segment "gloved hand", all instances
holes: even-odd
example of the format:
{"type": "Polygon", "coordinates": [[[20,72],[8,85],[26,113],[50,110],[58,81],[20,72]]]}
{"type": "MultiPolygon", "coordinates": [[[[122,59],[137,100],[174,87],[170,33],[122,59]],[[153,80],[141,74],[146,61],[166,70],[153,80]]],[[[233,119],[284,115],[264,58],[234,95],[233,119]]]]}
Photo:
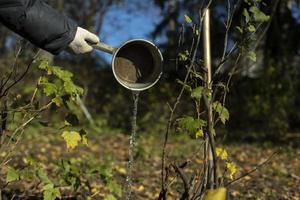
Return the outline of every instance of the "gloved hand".
{"type": "Polygon", "coordinates": [[[78,27],[77,30],[74,40],[69,44],[69,47],[73,53],[78,54],[82,54],[90,52],[93,50],[92,44],[96,44],[100,42],[99,37],[94,34],[80,27],[78,27]]]}

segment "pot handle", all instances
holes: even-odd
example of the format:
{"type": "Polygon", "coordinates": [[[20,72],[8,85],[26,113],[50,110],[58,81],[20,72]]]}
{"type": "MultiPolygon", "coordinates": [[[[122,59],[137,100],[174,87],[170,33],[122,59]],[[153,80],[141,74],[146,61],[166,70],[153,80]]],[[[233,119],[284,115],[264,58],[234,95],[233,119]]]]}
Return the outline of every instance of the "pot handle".
{"type": "Polygon", "coordinates": [[[95,49],[111,54],[115,54],[114,53],[117,49],[118,48],[114,48],[104,43],[100,42],[96,44],[91,44],[91,46],[95,49]]]}

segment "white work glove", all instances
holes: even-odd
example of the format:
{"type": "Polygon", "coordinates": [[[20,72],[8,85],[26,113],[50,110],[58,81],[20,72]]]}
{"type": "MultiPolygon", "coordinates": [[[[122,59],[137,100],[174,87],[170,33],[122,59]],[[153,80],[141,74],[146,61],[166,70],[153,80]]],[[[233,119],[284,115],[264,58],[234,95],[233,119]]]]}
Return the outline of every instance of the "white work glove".
{"type": "Polygon", "coordinates": [[[78,54],[82,54],[90,52],[94,49],[93,48],[91,45],[96,44],[100,42],[99,37],[94,34],[80,27],[78,27],[77,30],[74,40],[69,44],[69,47],[73,53],[78,54]]]}

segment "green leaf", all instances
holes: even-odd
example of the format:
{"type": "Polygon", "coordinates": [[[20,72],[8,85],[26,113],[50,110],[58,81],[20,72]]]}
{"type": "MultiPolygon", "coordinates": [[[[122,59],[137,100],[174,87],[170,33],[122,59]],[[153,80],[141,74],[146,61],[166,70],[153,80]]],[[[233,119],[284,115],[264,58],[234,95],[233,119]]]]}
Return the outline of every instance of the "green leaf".
{"type": "Polygon", "coordinates": [[[54,184],[52,183],[48,183],[50,184],[46,184],[43,188],[43,192],[45,190],[49,190],[54,188],[54,184]]]}
{"type": "Polygon", "coordinates": [[[240,26],[236,26],[236,28],[242,35],[243,31],[243,30],[240,26]]]}
{"type": "Polygon", "coordinates": [[[200,86],[196,88],[192,91],[191,96],[192,98],[199,99],[201,98],[203,93],[204,87],[200,86]]]}
{"type": "Polygon", "coordinates": [[[51,100],[54,104],[55,103],[56,106],[59,107],[61,106],[63,102],[61,97],[58,96],[54,98],[51,100]]]}
{"type": "Polygon", "coordinates": [[[256,53],[254,51],[250,51],[250,53],[249,51],[247,57],[254,62],[258,61],[257,60],[256,53]]]}
{"type": "Polygon", "coordinates": [[[195,136],[196,133],[200,130],[202,130],[202,126],[203,128],[206,124],[207,123],[203,120],[199,119],[194,119],[194,118],[190,116],[186,116],[188,117],[181,118],[177,120],[179,127],[185,131],[189,134],[195,136]]]}
{"type": "Polygon", "coordinates": [[[185,51],[178,54],[180,62],[181,61],[185,61],[189,59],[190,54],[188,50],[185,51]]]}
{"type": "Polygon", "coordinates": [[[39,168],[37,172],[37,177],[44,183],[49,184],[53,182],[49,179],[47,174],[44,169],[40,168],[39,168]]]}
{"type": "Polygon", "coordinates": [[[79,143],[82,139],[79,133],[74,131],[64,131],[62,135],[62,136],[66,143],[67,144],[67,148],[69,149],[73,149],[78,146],[79,143]]]}
{"type": "Polygon", "coordinates": [[[104,166],[100,166],[98,169],[99,172],[101,176],[102,177],[106,180],[107,180],[113,177],[113,169],[110,167],[103,165],[104,166]]]}
{"type": "Polygon", "coordinates": [[[244,0],[246,4],[247,3],[249,5],[251,5],[253,2],[253,0],[244,0]]]}
{"type": "Polygon", "coordinates": [[[192,23],[192,19],[187,15],[184,15],[185,21],[186,22],[190,24],[192,23]]]}
{"type": "Polygon", "coordinates": [[[109,194],[110,195],[106,195],[104,199],[105,200],[117,200],[113,195],[109,194]]]}
{"type": "Polygon", "coordinates": [[[66,160],[68,161],[62,159],[60,163],[61,165],[62,170],[63,168],[64,173],[69,173],[71,170],[70,161],[66,160]]]}
{"type": "Polygon", "coordinates": [[[253,15],[255,21],[258,22],[265,22],[269,20],[270,18],[271,17],[265,14],[261,11],[255,6],[252,6],[250,9],[250,11],[253,15]]]}
{"type": "Polygon", "coordinates": [[[30,156],[26,156],[24,159],[25,164],[35,167],[39,166],[38,165],[38,162],[31,157],[30,156]]]}
{"type": "Polygon", "coordinates": [[[43,90],[47,97],[48,96],[54,95],[58,93],[58,90],[55,84],[51,83],[46,83],[48,84],[44,84],[44,90],[43,90]]]}
{"type": "Polygon", "coordinates": [[[219,189],[209,190],[208,190],[204,198],[204,200],[226,200],[226,198],[227,194],[226,196],[227,191],[226,188],[217,188],[219,189]]]}
{"type": "Polygon", "coordinates": [[[211,131],[214,137],[215,135],[216,137],[216,131],[213,127],[211,131]]]}
{"type": "Polygon", "coordinates": [[[47,70],[49,64],[47,60],[46,62],[45,60],[41,62],[39,66],[39,69],[46,70],[47,70]]]}
{"type": "Polygon", "coordinates": [[[246,23],[248,23],[250,21],[250,17],[248,12],[247,9],[243,9],[243,15],[245,18],[246,23]]]}
{"type": "Polygon", "coordinates": [[[61,194],[58,188],[55,188],[53,184],[51,183],[52,184],[48,184],[43,187],[43,196],[44,200],[54,200],[58,198],[61,198],[61,194]]]}
{"type": "Polygon", "coordinates": [[[62,70],[61,68],[56,66],[52,66],[51,68],[53,72],[53,74],[57,76],[60,79],[64,81],[68,81],[72,79],[71,78],[73,77],[73,74],[70,72],[66,70],[62,70]]]}
{"type": "Polygon", "coordinates": [[[224,125],[229,119],[229,112],[220,102],[216,102],[213,104],[213,108],[219,115],[221,121],[224,125]]]}
{"type": "Polygon", "coordinates": [[[74,96],[74,95],[79,94],[79,95],[83,94],[83,89],[77,86],[70,80],[66,81],[64,83],[64,88],[67,94],[74,96]]]}
{"type": "Polygon", "coordinates": [[[66,70],[62,70],[60,67],[56,66],[51,66],[46,62],[42,62],[39,67],[41,69],[46,71],[49,76],[51,75],[56,76],[59,80],[63,82],[63,88],[59,88],[57,84],[51,83],[49,82],[47,78],[43,77],[41,80],[41,85],[44,85],[44,91],[47,96],[53,95],[57,96],[68,95],[74,96],[77,94],[81,95],[83,93],[83,89],[80,87],[74,84],[72,80],[73,74],[70,72],[66,70]]]}
{"type": "Polygon", "coordinates": [[[44,88],[43,91],[46,95],[47,96],[55,95],[56,96],[58,92],[58,89],[56,85],[52,83],[50,83],[46,77],[42,77],[40,83],[43,87],[44,88]]]}
{"type": "Polygon", "coordinates": [[[67,179],[65,179],[68,184],[70,185],[76,190],[80,187],[81,181],[79,177],[71,174],[70,173],[68,177],[64,177],[67,179]]]}
{"type": "Polygon", "coordinates": [[[74,164],[72,164],[70,160],[61,160],[60,165],[59,165],[63,172],[63,181],[67,183],[68,185],[73,187],[76,191],[78,189],[81,184],[81,181],[80,176],[81,170],[74,164]]]}
{"type": "Polygon", "coordinates": [[[12,167],[8,167],[8,169],[6,179],[6,183],[9,183],[20,180],[20,175],[18,171],[12,167]]]}
{"type": "Polygon", "coordinates": [[[247,27],[249,32],[251,32],[251,33],[256,31],[256,28],[251,24],[247,27]]]}
{"type": "Polygon", "coordinates": [[[118,196],[119,197],[123,196],[122,195],[122,187],[116,182],[111,180],[110,182],[109,180],[107,187],[111,193],[112,193],[118,196]]]}
{"type": "Polygon", "coordinates": [[[179,60],[182,61],[187,61],[188,60],[188,56],[186,54],[180,53],[177,55],[179,56],[179,60]]]}

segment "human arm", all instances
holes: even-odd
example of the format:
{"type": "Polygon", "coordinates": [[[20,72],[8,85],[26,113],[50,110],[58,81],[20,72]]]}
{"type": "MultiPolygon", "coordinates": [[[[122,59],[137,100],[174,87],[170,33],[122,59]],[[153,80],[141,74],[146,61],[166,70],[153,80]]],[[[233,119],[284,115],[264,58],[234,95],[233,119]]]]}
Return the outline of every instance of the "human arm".
{"type": "Polygon", "coordinates": [[[72,49],[74,53],[85,53],[91,51],[92,47],[86,42],[95,43],[99,42],[98,37],[91,33],[81,28],[72,20],[63,14],[54,9],[42,0],[0,0],[0,22],[16,33],[25,38],[35,45],[54,54],[57,54],[69,47],[72,49]]]}

